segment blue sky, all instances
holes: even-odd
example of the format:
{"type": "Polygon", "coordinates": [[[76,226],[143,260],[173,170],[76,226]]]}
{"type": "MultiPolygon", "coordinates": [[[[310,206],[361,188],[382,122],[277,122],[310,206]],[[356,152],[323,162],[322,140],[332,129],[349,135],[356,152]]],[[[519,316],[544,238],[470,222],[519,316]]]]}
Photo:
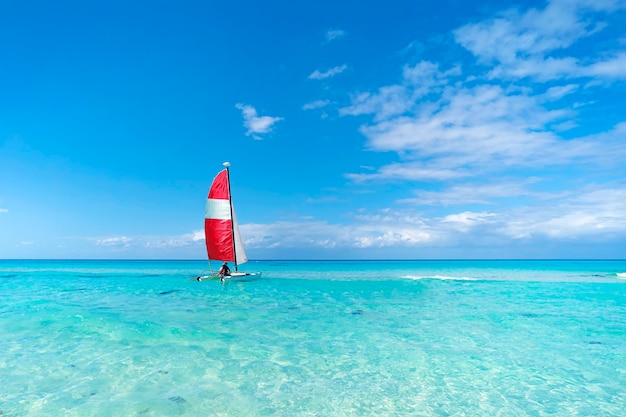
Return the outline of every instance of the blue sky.
{"type": "Polygon", "coordinates": [[[0,6],[0,258],[101,258],[204,259],[203,216],[207,189],[224,162],[230,160],[233,197],[249,259],[625,258],[626,248],[626,0],[573,0],[518,2],[418,1],[28,1],[6,0],[0,6]]]}

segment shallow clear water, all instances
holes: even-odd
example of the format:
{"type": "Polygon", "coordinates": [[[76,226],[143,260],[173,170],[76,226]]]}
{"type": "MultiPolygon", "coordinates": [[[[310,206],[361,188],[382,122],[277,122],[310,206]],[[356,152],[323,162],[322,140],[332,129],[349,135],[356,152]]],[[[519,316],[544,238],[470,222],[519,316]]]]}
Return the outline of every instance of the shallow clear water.
{"type": "Polygon", "coordinates": [[[0,261],[0,408],[2,416],[190,416],[207,415],[230,416],[621,416],[626,415],[626,261],[377,261],[357,262],[267,261],[247,263],[244,270],[264,272],[261,279],[240,282],[198,281],[192,279],[206,268],[206,261],[0,261]]]}

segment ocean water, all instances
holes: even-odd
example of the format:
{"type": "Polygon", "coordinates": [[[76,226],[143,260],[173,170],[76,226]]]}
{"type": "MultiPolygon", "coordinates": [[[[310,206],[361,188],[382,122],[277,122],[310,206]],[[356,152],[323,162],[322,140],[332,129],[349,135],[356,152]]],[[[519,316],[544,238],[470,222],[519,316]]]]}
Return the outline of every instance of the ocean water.
{"type": "Polygon", "coordinates": [[[197,281],[192,279],[208,267],[203,261],[5,261],[0,262],[0,415],[5,416],[569,416],[626,416],[626,261],[347,261],[337,262],[273,261],[249,262],[242,270],[263,272],[262,278],[245,281],[197,281]]]}

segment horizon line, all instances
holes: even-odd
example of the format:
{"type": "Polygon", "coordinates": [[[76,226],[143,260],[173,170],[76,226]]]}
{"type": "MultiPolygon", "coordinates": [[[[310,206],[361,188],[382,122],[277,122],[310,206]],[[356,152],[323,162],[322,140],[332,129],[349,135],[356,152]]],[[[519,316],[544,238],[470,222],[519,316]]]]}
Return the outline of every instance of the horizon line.
{"type": "MultiPolygon", "coordinates": [[[[249,259],[246,263],[255,262],[269,262],[278,261],[283,262],[287,261],[300,262],[405,262],[428,261],[626,261],[626,258],[384,258],[370,259],[348,258],[326,259],[310,259],[300,258],[296,259],[286,258],[269,258],[267,259],[249,259]]],[[[143,261],[168,262],[178,261],[183,262],[224,262],[219,260],[186,259],[166,258],[161,259],[151,258],[0,258],[0,261],[134,261],[138,262],[143,261]]],[[[228,262],[234,263],[232,260],[228,262]]]]}

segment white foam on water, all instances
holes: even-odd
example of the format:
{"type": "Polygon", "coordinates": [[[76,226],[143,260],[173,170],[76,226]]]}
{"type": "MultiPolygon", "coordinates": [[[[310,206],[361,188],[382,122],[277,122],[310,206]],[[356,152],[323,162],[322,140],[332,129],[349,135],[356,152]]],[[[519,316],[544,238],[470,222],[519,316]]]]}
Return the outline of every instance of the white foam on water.
{"type": "Polygon", "coordinates": [[[430,280],[428,279],[437,280],[443,280],[464,281],[476,281],[476,278],[468,277],[449,276],[437,275],[427,275],[423,276],[419,275],[405,275],[400,277],[404,279],[417,280],[430,280]]]}

